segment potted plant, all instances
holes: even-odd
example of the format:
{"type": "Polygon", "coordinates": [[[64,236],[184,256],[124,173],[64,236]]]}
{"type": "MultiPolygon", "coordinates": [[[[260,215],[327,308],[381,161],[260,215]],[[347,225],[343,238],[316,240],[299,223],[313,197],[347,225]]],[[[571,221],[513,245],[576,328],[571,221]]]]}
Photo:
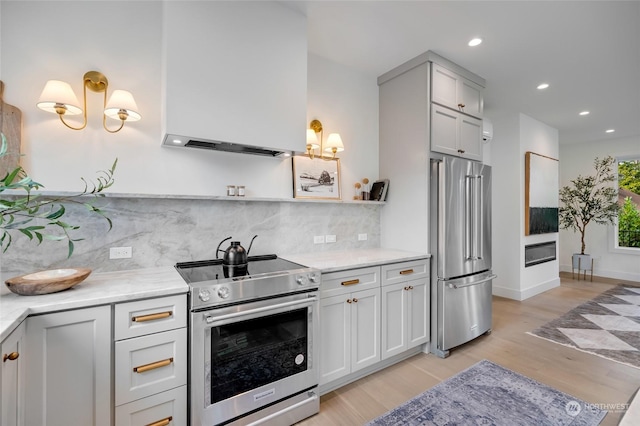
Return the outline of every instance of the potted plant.
{"type": "Polygon", "coordinates": [[[586,246],[585,237],[587,227],[590,223],[614,225],[619,208],[617,201],[617,190],[609,184],[616,179],[613,169],[615,161],[613,157],[609,156],[603,159],[595,158],[594,163],[595,175],[581,176],[571,180],[571,184],[560,188],[559,197],[561,205],[559,209],[559,224],[561,229],[569,229],[580,232],[581,238],[581,248],[580,253],[575,253],[572,258],[573,269],[593,270],[591,256],[585,253],[586,246]]]}
{"type": "MultiPolygon", "coordinates": [[[[117,162],[117,158],[109,170],[100,172],[96,183],[81,178],[85,186],[82,192],[66,196],[50,197],[44,197],[39,194],[32,194],[32,190],[37,190],[44,187],[30,178],[20,165],[0,178],[0,194],[7,190],[9,197],[0,198],[0,252],[6,252],[12,242],[12,234],[26,236],[31,240],[36,239],[39,245],[45,239],[54,241],[67,240],[68,244],[67,256],[71,258],[74,248],[74,242],[81,239],[71,237],[70,231],[80,228],[62,220],[66,212],[65,203],[81,204],[85,206],[89,212],[99,215],[107,221],[110,231],[112,223],[102,210],[93,204],[94,199],[105,196],[102,192],[114,183],[113,176],[117,162]],[[50,232],[57,229],[57,233],[50,232]],[[93,200],[86,197],[94,197],[93,200]]],[[[0,133],[1,138],[0,151],[0,158],[8,154],[5,134],[0,133]]]]}

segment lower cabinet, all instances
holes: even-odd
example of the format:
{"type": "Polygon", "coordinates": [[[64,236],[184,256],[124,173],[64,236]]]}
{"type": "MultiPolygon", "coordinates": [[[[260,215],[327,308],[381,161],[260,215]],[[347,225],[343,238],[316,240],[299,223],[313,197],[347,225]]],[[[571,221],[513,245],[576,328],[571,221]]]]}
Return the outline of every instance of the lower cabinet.
{"type": "Polygon", "coordinates": [[[187,317],[186,296],[180,295],[116,304],[114,312],[115,355],[115,386],[116,426],[175,425],[186,425],[187,409],[186,403],[187,397],[187,317]]]}
{"type": "Polygon", "coordinates": [[[330,382],[358,370],[376,363],[380,360],[379,339],[379,332],[380,317],[379,313],[380,289],[371,289],[347,293],[340,295],[321,299],[320,303],[321,307],[320,315],[321,321],[321,364],[320,385],[330,382]]]}
{"type": "Polygon", "coordinates": [[[15,426],[24,425],[24,359],[25,361],[24,348],[25,322],[23,322],[0,344],[0,353],[2,357],[2,363],[0,367],[0,381],[1,383],[0,394],[1,403],[0,408],[0,425],[5,426],[15,426]]]}
{"type": "Polygon", "coordinates": [[[43,426],[80,425],[111,426],[111,343],[111,306],[101,306],[29,317],[26,321],[26,355],[28,366],[25,372],[25,424],[43,426]]]}
{"type": "Polygon", "coordinates": [[[383,361],[398,355],[398,360],[402,358],[402,354],[429,341],[430,333],[430,306],[429,263],[427,259],[322,274],[320,293],[320,330],[320,386],[329,389],[345,384],[362,376],[397,361],[392,359],[383,364],[383,361]]]}

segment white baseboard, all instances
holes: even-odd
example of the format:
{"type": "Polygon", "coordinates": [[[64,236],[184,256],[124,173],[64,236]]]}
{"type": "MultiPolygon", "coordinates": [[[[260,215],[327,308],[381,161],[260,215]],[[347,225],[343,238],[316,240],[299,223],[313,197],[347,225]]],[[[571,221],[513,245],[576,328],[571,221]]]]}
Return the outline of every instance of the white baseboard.
{"type": "Polygon", "coordinates": [[[525,289],[514,289],[503,287],[493,286],[493,295],[512,299],[522,301],[556,287],[560,287],[560,278],[558,277],[525,289]]]}

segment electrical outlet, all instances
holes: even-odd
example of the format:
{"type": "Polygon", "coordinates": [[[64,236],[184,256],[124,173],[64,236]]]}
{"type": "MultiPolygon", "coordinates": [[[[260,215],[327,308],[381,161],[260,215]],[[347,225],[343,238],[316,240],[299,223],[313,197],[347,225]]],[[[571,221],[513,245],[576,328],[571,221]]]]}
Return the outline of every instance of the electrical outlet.
{"type": "Polygon", "coordinates": [[[337,239],[336,236],[337,235],[325,235],[325,239],[326,243],[335,243],[337,239]]]}
{"type": "Polygon", "coordinates": [[[111,249],[110,247],[109,258],[112,259],[116,259],[131,258],[132,256],[132,247],[112,247],[111,249]]]}
{"type": "Polygon", "coordinates": [[[325,238],[322,234],[322,236],[314,236],[314,244],[324,244],[325,242],[325,238]]]}
{"type": "Polygon", "coordinates": [[[362,234],[358,234],[358,241],[365,241],[369,238],[368,237],[366,233],[360,233],[362,234]]]}

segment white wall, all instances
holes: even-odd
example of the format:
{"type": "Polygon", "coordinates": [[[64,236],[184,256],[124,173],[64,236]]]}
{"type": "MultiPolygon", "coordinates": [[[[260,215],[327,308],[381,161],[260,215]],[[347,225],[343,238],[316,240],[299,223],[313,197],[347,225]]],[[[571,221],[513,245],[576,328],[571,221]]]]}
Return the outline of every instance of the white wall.
{"type": "MultiPolygon", "coordinates": [[[[586,251],[594,257],[594,275],[618,279],[640,281],[640,250],[617,251],[612,247],[613,235],[613,227],[594,224],[590,224],[587,228],[585,239],[586,245],[586,251]]],[[[625,139],[605,139],[595,142],[577,145],[568,144],[560,146],[560,186],[570,185],[570,180],[575,178],[579,175],[590,175],[594,174],[593,163],[596,157],[603,158],[607,156],[622,157],[631,156],[640,157],[640,139],[625,138],[625,139]]],[[[571,271],[571,255],[580,250],[580,235],[570,230],[560,230],[560,270],[565,271],[571,271]]]]}
{"type": "MultiPolygon", "coordinates": [[[[125,2],[1,1],[0,6],[0,49],[2,56],[0,75],[5,84],[5,101],[21,109],[23,115],[22,164],[34,179],[43,183],[49,191],[82,190],[81,176],[92,178],[97,170],[105,170],[117,157],[116,183],[109,191],[116,193],[223,195],[227,184],[246,185],[248,196],[287,198],[292,194],[291,160],[281,161],[262,157],[195,150],[181,150],[161,147],[161,114],[162,36],[163,9],[161,1],[129,1],[125,2]],[[120,133],[110,134],[102,129],[101,116],[102,94],[88,93],[89,124],[83,131],[72,131],[63,126],[55,115],[40,110],[35,105],[47,79],[59,79],[69,82],[78,96],[82,96],[82,75],[89,70],[102,71],[109,79],[110,91],[117,88],[129,90],[134,94],[142,116],[142,121],[127,124],[120,133]]],[[[352,197],[351,187],[357,178],[377,178],[378,163],[377,86],[375,79],[317,57],[310,59],[308,82],[308,117],[321,119],[327,132],[341,132],[346,150],[341,156],[344,199],[352,197]]],[[[292,14],[293,19],[307,19],[302,15],[292,14]]],[[[305,134],[301,134],[301,147],[305,144],[305,134]]],[[[301,125],[301,129],[308,127],[308,122],[301,125]]]]}
{"type": "Polygon", "coordinates": [[[524,247],[529,244],[558,240],[558,233],[525,236],[524,227],[524,192],[525,172],[524,161],[526,152],[530,151],[554,158],[558,158],[558,131],[526,115],[516,113],[498,117],[492,117],[494,128],[494,137],[490,144],[493,179],[493,205],[492,216],[493,238],[493,271],[497,274],[497,278],[493,283],[494,294],[518,300],[522,300],[559,285],[558,260],[539,264],[528,268],[524,268],[524,247]]]}

